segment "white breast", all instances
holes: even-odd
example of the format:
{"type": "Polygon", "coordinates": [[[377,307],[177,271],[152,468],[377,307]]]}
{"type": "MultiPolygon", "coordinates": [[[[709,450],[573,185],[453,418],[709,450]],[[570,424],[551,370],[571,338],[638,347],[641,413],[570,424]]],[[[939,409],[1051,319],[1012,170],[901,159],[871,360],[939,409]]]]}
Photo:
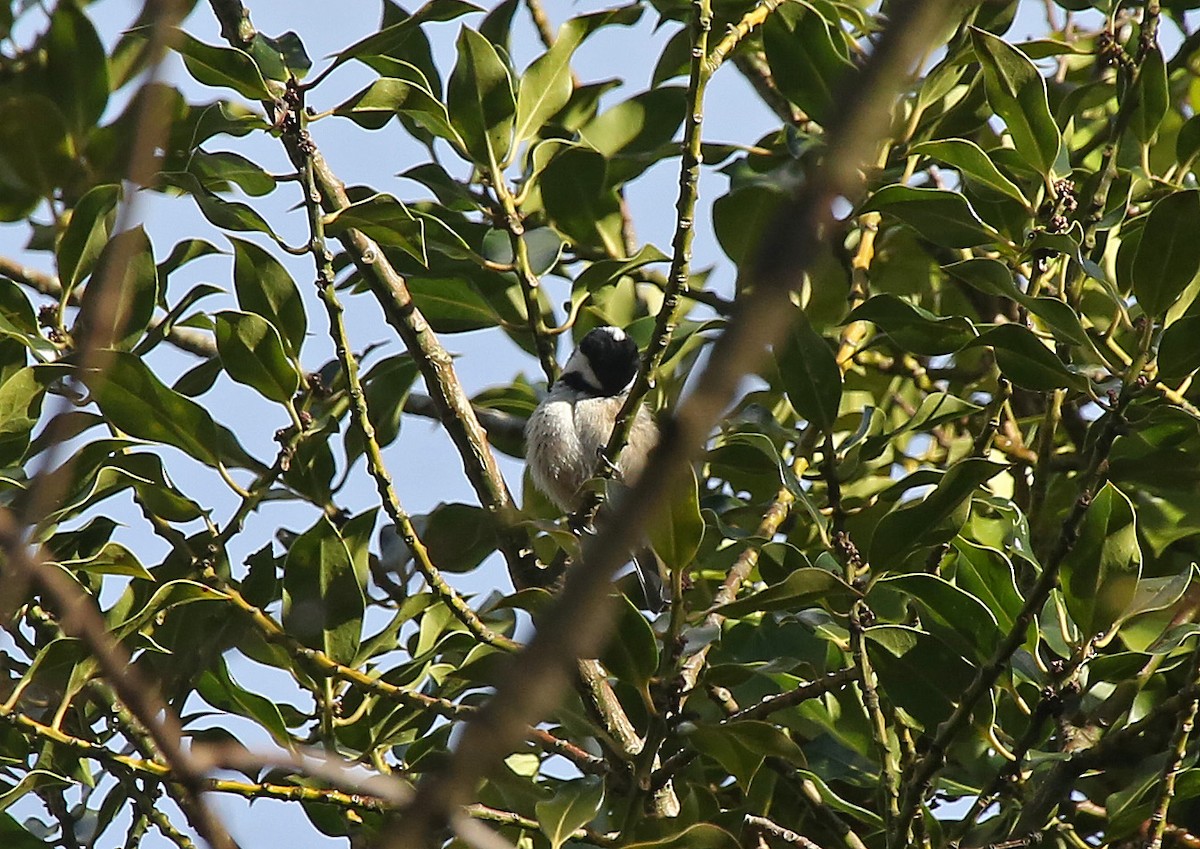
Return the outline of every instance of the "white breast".
{"type": "MultiPolygon", "coordinates": [[[[534,483],[565,511],[577,506],[580,489],[597,471],[600,453],[611,436],[611,424],[624,401],[622,397],[581,398],[569,388],[556,388],[534,412],[526,427],[528,463],[534,483]]],[[[623,450],[619,464],[623,479],[631,483],[641,471],[648,453],[657,439],[657,429],[643,407],[637,413],[629,445],[623,450]]]]}

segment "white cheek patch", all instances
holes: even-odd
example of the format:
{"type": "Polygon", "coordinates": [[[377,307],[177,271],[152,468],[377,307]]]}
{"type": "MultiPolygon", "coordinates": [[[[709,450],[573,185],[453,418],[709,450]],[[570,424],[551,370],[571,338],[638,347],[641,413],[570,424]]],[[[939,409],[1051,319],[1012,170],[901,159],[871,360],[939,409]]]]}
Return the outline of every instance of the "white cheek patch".
{"type": "Polygon", "coordinates": [[[620,328],[612,326],[606,326],[599,329],[606,332],[615,340],[619,342],[624,340],[626,336],[625,332],[620,328]]]}
{"type": "Polygon", "coordinates": [[[601,385],[595,374],[587,357],[577,350],[570,357],[564,370],[564,374],[576,374],[594,391],[599,394],[602,390],[601,385]]]}

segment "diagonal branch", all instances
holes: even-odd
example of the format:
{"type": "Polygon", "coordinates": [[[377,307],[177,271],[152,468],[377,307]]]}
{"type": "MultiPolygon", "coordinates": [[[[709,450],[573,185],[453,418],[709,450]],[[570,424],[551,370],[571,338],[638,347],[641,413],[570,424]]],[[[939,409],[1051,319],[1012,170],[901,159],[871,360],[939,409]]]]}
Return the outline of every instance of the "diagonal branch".
{"type": "Polygon", "coordinates": [[[719,340],[692,394],[678,407],[644,473],[592,539],[585,540],[581,567],[570,571],[558,602],[545,612],[535,636],[491,699],[467,726],[445,768],[429,774],[419,786],[415,803],[392,821],[385,847],[426,847],[435,835],[471,799],[480,780],[498,765],[528,724],[544,715],[557,703],[578,658],[595,655],[611,628],[611,578],[644,533],[646,522],[703,444],[709,432],[733,396],[741,378],[762,361],[767,344],[779,337],[792,317],[790,294],[801,285],[803,272],[815,258],[823,230],[832,223],[832,203],[837,196],[856,198],[862,189],[856,168],[873,154],[886,122],[893,94],[952,4],[950,0],[894,3],[892,21],[841,102],[845,104],[830,128],[828,149],[837,153],[815,170],[797,198],[784,205],[783,213],[764,239],[748,276],[755,283],[719,340]]]}
{"type": "MultiPolygon", "coordinates": [[[[517,589],[537,584],[538,567],[525,533],[515,524],[516,508],[484,430],[456,373],[450,353],[443,346],[415,303],[404,277],[393,267],[378,244],[360,231],[351,229],[338,238],[383,310],[387,322],[397,331],[421,372],[442,423],[456,446],[468,479],[482,505],[495,522],[499,548],[505,558],[510,576],[517,589]]],[[[337,177],[314,144],[301,150],[294,135],[280,134],[293,165],[299,172],[307,161],[311,163],[312,177],[325,213],[335,212],[351,205],[343,182],[337,177]]],[[[226,38],[237,47],[246,47],[255,35],[247,12],[240,0],[209,0],[226,38]]]]}

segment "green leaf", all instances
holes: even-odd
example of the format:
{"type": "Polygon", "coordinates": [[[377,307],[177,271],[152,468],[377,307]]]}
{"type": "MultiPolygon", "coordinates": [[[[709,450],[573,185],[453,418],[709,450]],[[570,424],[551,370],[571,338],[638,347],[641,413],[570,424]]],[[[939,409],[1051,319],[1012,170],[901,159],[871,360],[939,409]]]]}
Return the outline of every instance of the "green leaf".
{"type": "MultiPolygon", "coordinates": [[[[362,39],[339,53],[332,64],[324,73],[328,73],[351,59],[393,55],[409,41],[420,37],[420,25],[425,22],[448,21],[469,13],[483,11],[480,6],[461,0],[430,0],[410,16],[405,16],[394,23],[384,26],[378,31],[362,39]]],[[[385,20],[387,10],[385,5],[385,20]]]]}
{"type": "Polygon", "coordinates": [[[1030,297],[1018,289],[1007,266],[997,260],[982,258],[975,258],[944,266],[942,270],[978,290],[993,295],[1009,298],[1025,307],[1032,314],[1045,323],[1056,338],[1073,345],[1091,347],[1091,343],[1077,313],[1067,304],[1055,298],[1047,297],[1030,297]]]}
{"type": "Polygon", "coordinates": [[[204,408],[163,385],[139,358],[129,353],[113,352],[110,363],[103,373],[94,372],[84,373],[83,379],[103,413],[117,428],[135,437],[174,446],[206,465],[216,466],[220,459],[217,447],[217,431],[215,423],[204,408]]]}
{"type": "Polygon", "coordinates": [[[213,225],[222,229],[243,232],[260,232],[268,235],[278,241],[271,227],[259,213],[244,203],[227,201],[208,190],[195,175],[185,172],[174,172],[161,175],[165,181],[185,191],[193,197],[205,218],[213,225]]]}
{"type": "Polygon", "coordinates": [[[19,465],[29,447],[32,431],[38,422],[45,390],[45,381],[34,367],[25,367],[9,377],[0,387],[0,468],[19,465]]]}
{"type": "Polygon", "coordinates": [[[302,80],[313,65],[298,34],[293,31],[287,31],[281,35],[273,38],[257,32],[250,46],[250,53],[260,68],[273,79],[286,83],[289,75],[302,80]]]}
{"type": "Polygon", "coordinates": [[[353,662],[360,643],[365,602],[363,589],[356,575],[348,549],[339,532],[326,517],[322,516],[313,527],[292,542],[285,560],[283,584],[283,625],[287,632],[309,646],[320,649],[337,662],[347,664],[353,662]]]}
{"type": "MultiPolygon", "coordinates": [[[[901,593],[915,601],[921,607],[921,621],[924,627],[968,660],[980,665],[988,660],[1003,637],[995,616],[986,604],[963,589],[936,575],[915,573],[885,577],[872,586],[871,593],[887,589],[901,593]]],[[[871,604],[871,594],[867,595],[867,601],[871,604]]]]}
{"type": "Polygon", "coordinates": [[[758,245],[763,233],[772,225],[781,206],[788,196],[774,186],[753,184],[736,190],[717,198],[713,205],[712,214],[714,231],[720,247],[733,263],[739,266],[754,256],[753,251],[758,245]]]}
{"type": "Polygon", "coordinates": [[[733,777],[740,787],[748,787],[767,757],[775,757],[794,764],[805,764],[805,758],[798,745],[778,727],[765,721],[743,720],[712,725],[699,725],[688,737],[688,742],[699,751],[717,762],[733,777]]]}
{"type": "Polygon", "coordinates": [[[1102,634],[1123,617],[1134,598],[1141,570],[1142,556],[1137,536],[1136,521],[1132,504],[1124,494],[1110,483],[1105,483],[1087,508],[1076,542],[1063,561],[1061,569],[1064,598],[1072,618],[1085,635],[1102,634]]]}
{"type": "Polygon", "coordinates": [[[209,45],[199,41],[180,28],[176,34],[174,46],[183,58],[186,68],[197,81],[206,85],[231,88],[250,100],[273,100],[273,95],[254,60],[249,54],[242,50],[209,45]]]}
{"type": "Polygon", "coordinates": [[[1183,316],[1170,325],[1162,335],[1158,351],[1157,359],[1160,377],[1167,380],[1178,381],[1183,379],[1200,368],[1200,315],[1183,316]]]}
{"type": "Polygon", "coordinates": [[[825,339],[814,330],[807,318],[801,312],[792,323],[791,331],[781,350],[776,351],[776,359],[787,397],[796,411],[821,431],[830,432],[836,421],[840,404],[842,387],[842,375],[833,351],[825,339]]]}
{"type": "Polygon", "coordinates": [[[218,657],[212,665],[201,673],[196,683],[196,690],[203,699],[219,711],[249,718],[266,731],[279,746],[290,749],[295,743],[288,731],[279,706],[272,700],[244,689],[232,677],[223,658],[218,657]]]}
{"type": "Polygon", "coordinates": [[[85,559],[64,561],[60,564],[65,568],[76,569],[93,574],[123,575],[153,581],[154,577],[139,561],[135,555],[124,546],[114,542],[104,544],[101,550],[91,557],[85,559]]]}
{"type": "Polygon", "coordinates": [[[104,47],[91,22],[81,9],[71,2],[56,5],[45,39],[47,91],[58,103],[75,137],[82,141],[100,119],[108,102],[109,90],[108,65],[104,47]]]}
{"type": "Polygon", "coordinates": [[[599,811],[604,799],[604,786],[602,781],[594,775],[562,783],[551,799],[536,802],[535,811],[539,826],[549,842],[552,849],[560,849],[576,831],[594,819],[599,811]]]}
{"type": "Polygon", "coordinates": [[[1147,219],[1131,268],[1133,294],[1148,317],[1161,317],[1194,279],[1200,266],[1200,191],[1192,189],[1171,194],[1156,202],[1147,219]]]}
{"type": "Polygon", "coordinates": [[[71,213],[70,220],[57,246],[57,264],[59,280],[64,290],[63,298],[69,298],[76,285],[90,273],[108,240],[115,215],[114,210],[121,195],[120,185],[102,184],[92,188],[78,201],[71,213]]]}
{"type": "Polygon", "coordinates": [[[515,139],[517,143],[535,136],[547,121],[561,110],[569,101],[574,90],[570,63],[575,50],[591,34],[601,27],[611,24],[631,25],[641,18],[642,8],[628,6],[570,19],[562,25],[550,49],[531,64],[521,77],[516,110],[515,139]]]}
{"type": "Polygon", "coordinates": [[[93,339],[99,343],[125,350],[131,349],[150,324],[158,299],[158,276],[151,245],[144,228],[140,225],[113,237],[97,259],[91,283],[84,289],[78,323],[97,335],[93,339]],[[102,305],[96,301],[102,291],[105,301],[102,305]],[[104,290],[96,284],[104,280],[104,290]],[[94,324],[98,320],[104,320],[104,325],[94,324]],[[120,269],[109,267],[120,263],[120,269]]]}
{"type": "Polygon", "coordinates": [[[1170,106],[1167,69],[1161,50],[1154,44],[1146,53],[1142,61],[1135,87],[1126,96],[1136,97],[1136,102],[1130,116],[1129,127],[1136,138],[1143,144],[1149,144],[1154,138],[1170,106]]]}
{"type": "Polygon", "coordinates": [[[987,99],[994,112],[1004,120],[1015,147],[1025,161],[1045,177],[1049,175],[1058,157],[1061,135],[1049,108],[1046,85],[1037,68],[1025,54],[998,37],[981,29],[971,27],[970,31],[975,53],[983,72],[987,99]]]}
{"type": "Polygon", "coordinates": [[[853,67],[843,52],[838,49],[826,20],[807,4],[795,3],[784,5],[768,18],[763,28],[763,45],[776,84],[783,95],[821,125],[827,125],[837,110],[836,89],[853,67]]]}
{"type": "Polygon", "coordinates": [[[494,309],[469,281],[461,278],[410,277],[408,281],[411,294],[423,316],[437,332],[457,333],[497,326],[500,320],[494,309]]]}
{"type": "Polygon", "coordinates": [[[621,595],[615,602],[619,608],[613,635],[601,656],[604,666],[620,681],[637,689],[649,705],[649,682],[657,674],[660,660],[657,639],[647,619],[626,596],[621,595]]]}
{"type": "MultiPolygon", "coordinates": [[[[409,355],[403,354],[387,358],[375,364],[362,379],[370,423],[374,429],[376,442],[382,447],[390,445],[396,438],[400,430],[404,403],[418,374],[417,366],[409,355]]],[[[348,465],[363,454],[364,447],[360,428],[353,426],[346,430],[345,445],[348,465]]],[[[446,562],[436,555],[433,560],[445,570],[446,562]]]]}
{"type": "Polygon", "coordinates": [[[447,104],[451,122],[463,141],[466,151],[473,162],[485,169],[505,161],[513,141],[513,130],[516,111],[516,102],[509,70],[492,45],[480,34],[468,28],[463,28],[456,44],[458,60],[449,79],[447,94],[447,104]]]}
{"type": "Polygon", "coordinates": [[[742,845],[734,835],[718,826],[703,822],[693,824],[677,832],[659,838],[625,844],[625,849],[741,849],[742,845]]]}
{"type": "Polygon", "coordinates": [[[229,310],[217,313],[215,317],[216,341],[224,368],[235,381],[252,387],[269,400],[285,403],[299,390],[300,377],[285,351],[279,335],[275,328],[259,315],[229,310]]]}
{"type": "Polygon", "coordinates": [[[934,636],[909,627],[896,625],[880,625],[865,629],[867,649],[881,685],[881,691],[886,692],[892,705],[905,711],[924,726],[925,731],[930,733],[951,714],[974,677],[974,668],[934,636]]]}
{"type": "Polygon", "coordinates": [[[389,59],[386,69],[389,75],[378,79],[337,107],[333,114],[354,119],[358,116],[383,113],[403,114],[412,118],[418,125],[434,135],[446,139],[459,151],[466,151],[464,141],[452,125],[446,108],[430,90],[428,82],[419,69],[408,63],[389,59]]]}
{"type": "Polygon", "coordinates": [[[601,260],[593,263],[576,278],[574,288],[591,292],[595,292],[613,283],[630,272],[654,263],[666,262],[670,259],[652,244],[644,244],[633,256],[626,259],[601,260]]]}
{"type": "Polygon", "coordinates": [[[274,190],[276,183],[275,179],[254,162],[239,154],[225,151],[209,153],[199,149],[192,153],[188,163],[188,170],[209,190],[214,192],[227,191],[229,182],[237,185],[248,195],[257,197],[268,194],[274,190]]]}
{"type": "Polygon", "coordinates": [[[15,95],[0,99],[0,184],[6,191],[28,196],[31,203],[50,194],[77,172],[75,147],[70,138],[67,123],[61,111],[53,101],[39,95],[15,95]]]}
{"type": "Polygon", "coordinates": [[[908,152],[913,155],[923,155],[940,161],[959,171],[962,176],[1019,202],[1028,210],[1031,206],[1018,186],[1001,173],[988,155],[975,143],[966,139],[946,139],[917,144],[908,152]]]}
{"type": "Polygon", "coordinates": [[[423,265],[429,265],[425,247],[425,226],[423,221],[415,217],[402,202],[387,194],[376,194],[340,210],[326,217],[325,224],[326,232],[334,237],[339,236],[351,228],[359,230],[383,246],[400,248],[423,265]]]}
{"type": "Polygon", "coordinates": [[[790,574],[782,583],[774,585],[744,598],[733,601],[717,609],[723,615],[730,618],[740,618],[753,613],[782,610],[794,612],[813,606],[822,601],[837,602],[841,605],[857,597],[859,593],[838,576],[826,569],[812,567],[798,569],[790,574]]]}
{"type": "Polygon", "coordinates": [[[570,239],[585,245],[602,245],[611,256],[623,256],[624,247],[621,237],[621,216],[618,198],[607,182],[607,160],[600,152],[581,146],[569,146],[562,149],[545,167],[538,181],[547,216],[555,227],[570,239]]]}
{"type": "Polygon", "coordinates": [[[864,212],[875,211],[892,215],[911,227],[923,238],[940,246],[952,248],[968,248],[1003,241],[1002,237],[980,219],[964,196],[960,193],[934,188],[917,188],[900,185],[889,185],[874,193],[859,211],[864,212]]]}
{"type": "Polygon", "coordinates": [[[966,519],[971,497],[981,485],[1004,470],[1007,466],[978,458],[966,458],[953,465],[945,474],[932,492],[919,502],[899,505],[881,519],[870,542],[870,561],[875,568],[883,570],[898,569],[906,555],[919,545],[934,545],[953,539],[966,519]],[[943,527],[949,521],[950,528],[943,527]]]}
{"type": "Polygon", "coordinates": [[[903,350],[925,355],[947,354],[958,350],[976,337],[975,328],[968,319],[960,316],[939,316],[891,294],[874,295],[850,313],[844,323],[863,320],[870,321],[887,334],[903,350]]]}
{"type": "Polygon", "coordinates": [[[698,485],[694,470],[689,469],[688,475],[677,484],[670,499],[664,501],[662,509],[651,521],[649,535],[652,546],[655,552],[671,570],[676,571],[691,567],[704,535],[704,521],[700,512],[698,485]]]}
{"type": "Polygon", "coordinates": [[[278,331],[288,355],[294,359],[299,357],[307,329],[307,319],[302,297],[292,277],[270,252],[251,242],[229,237],[234,249],[234,286],[240,308],[262,317],[278,331]]]}
{"type": "Polygon", "coordinates": [[[995,350],[997,362],[1003,374],[1015,384],[1024,388],[1039,391],[1046,391],[1057,388],[1068,388],[1083,392],[1088,390],[1087,377],[1069,370],[1054,352],[1026,327],[1014,324],[1003,324],[987,330],[966,347],[991,346],[995,350]]]}
{"type": "Polygon", "coordinates": [[[955,567],[955,582],[967,592],[984,603],[1002,629],[1007,632],[1012,628],[1023,606],[1023,600],[1017,587],[1012,562],[1004,553],[996,549],[976,544],[959,536],[952,543],[956,552],[955,567]]]}

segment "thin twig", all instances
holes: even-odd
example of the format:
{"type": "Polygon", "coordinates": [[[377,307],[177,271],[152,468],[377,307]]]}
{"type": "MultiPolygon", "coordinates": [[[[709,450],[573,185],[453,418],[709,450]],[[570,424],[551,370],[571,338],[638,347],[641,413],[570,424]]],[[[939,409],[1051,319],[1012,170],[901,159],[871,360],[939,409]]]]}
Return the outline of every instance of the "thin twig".
{"type": "Polygon", "coordinates": [[[767,345],[777,339],[791,317],[790,297],[820,246],[820,234],[832,221],[832,201],[839,196],[856,198],[861,190],[858,167],[873,152],[886,120],[894,92],[949,8],[952,0],[926,0],[893,4],[891,22],[858,74],[853,76],[829,132],[829,149],[839,151],[815,169],[796,199],[784,204],[779,219],[764,238],[748,275],[753,290],[739,301],[739,310],[722,335],[694,389],[665,424],[662,438],[649,460],[645,471],[593,537],[584,540],[582,564],[569,572],[558,600],[543,613],[539,628],[509,675],[499,682],[496,694],[468,724],[444,768],[428,774],[419,786],[415,803],[389,824],[385,846],[422,847],[471,798],[479,781],[505,757],[528,724],[551,709],[570,680],[576,659],[596,654],[611,624],[611,578],[643,533],[648,518],[698,451],[745,374],[760,363],[767,345]]]}

